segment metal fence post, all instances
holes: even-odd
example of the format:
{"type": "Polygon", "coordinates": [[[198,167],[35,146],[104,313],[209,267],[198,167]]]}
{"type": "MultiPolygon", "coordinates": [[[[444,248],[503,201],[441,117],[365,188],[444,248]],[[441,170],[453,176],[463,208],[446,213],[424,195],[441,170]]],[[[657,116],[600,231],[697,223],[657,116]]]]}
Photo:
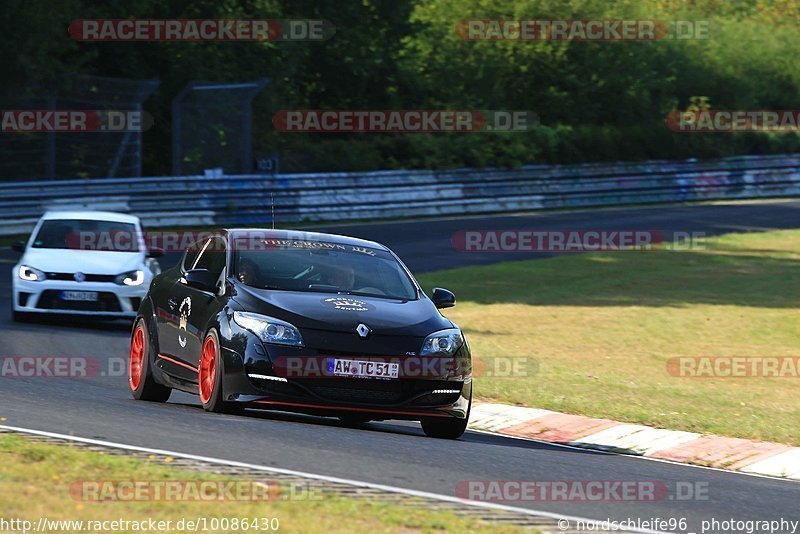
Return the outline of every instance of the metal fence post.
{"type": "Polygon", "coordinates": [[[243,153],[242,155],[241,172],[246,173],[252,172],[254,160],[252,150],[252,102],[255,97],[269,82],[269,78],[263,78],[256,82],[257,85],[249,94],[243,106],[244,109],[242,129],[244,137],[242,147],[243,153]]]}
{"type": "Polygon", "coordinates": [[[241,172],[245,173],[253,171],[252,138],[252,101],[268,82],[268,77],[254,82],[230,83],[218,83],[191,81],[172,99],[172,143],[173,175],[200,174],[204,169],[221,167],[228,173],[241,172]]]}

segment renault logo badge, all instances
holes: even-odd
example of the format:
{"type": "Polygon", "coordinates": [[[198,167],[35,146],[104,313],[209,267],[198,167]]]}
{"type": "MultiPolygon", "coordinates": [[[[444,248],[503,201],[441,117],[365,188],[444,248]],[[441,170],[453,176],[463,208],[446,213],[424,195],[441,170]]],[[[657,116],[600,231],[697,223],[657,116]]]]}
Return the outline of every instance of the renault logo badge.
{"type": "Polygon", "coordinates": [[[371,329],[366,325],[362,323],[361,323],[356,327],[356,331],[361,338],[366,338],[371,333],[371,329]]]}

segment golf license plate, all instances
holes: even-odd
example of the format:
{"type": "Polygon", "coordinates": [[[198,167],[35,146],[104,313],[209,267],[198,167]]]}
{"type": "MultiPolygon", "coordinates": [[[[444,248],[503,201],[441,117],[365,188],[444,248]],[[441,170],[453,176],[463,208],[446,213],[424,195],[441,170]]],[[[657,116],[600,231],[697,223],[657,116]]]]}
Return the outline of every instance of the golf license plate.
{"type": "Polygon", "coordinates": [[[98,293],[89,291],[61,291],[61,299],[67,301],[98,301],[98,293]]]}
{"type": "Polygon", "coordinates": [[[399,363],[380,362],[330,358],[328,361],[328,373],[335,376],[363,378],[388,379],[398,378],[399,372],[399,363]]]}

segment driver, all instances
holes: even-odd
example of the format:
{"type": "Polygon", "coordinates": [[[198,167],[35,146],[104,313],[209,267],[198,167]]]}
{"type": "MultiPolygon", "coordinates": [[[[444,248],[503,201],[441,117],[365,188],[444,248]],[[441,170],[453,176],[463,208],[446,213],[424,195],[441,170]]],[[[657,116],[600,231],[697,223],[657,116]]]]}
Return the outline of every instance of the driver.
{"type": "Polygon", "coordinates": [[[252,260],[246,259],[241,259],[239,262],[239,267],[237,277],[241,283],[251,286],[257,286],[256,282],[258,278],[258,267],[252,260]]]}
{"type": "Polygon", "coordinates": [[[348,266],[343,267],[334,267],[328,274],[328,284],[335,286],[341,291],[349,291],[354,288],[355,278],[355,272],[353,268],[348,266]]]}

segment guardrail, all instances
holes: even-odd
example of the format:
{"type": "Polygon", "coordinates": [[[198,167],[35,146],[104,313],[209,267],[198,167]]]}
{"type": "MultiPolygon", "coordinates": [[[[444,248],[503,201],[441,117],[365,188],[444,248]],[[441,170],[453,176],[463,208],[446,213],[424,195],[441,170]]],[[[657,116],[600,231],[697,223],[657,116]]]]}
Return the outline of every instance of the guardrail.
{"type": "Polygon", "coordinates": [[[270,223],[273,211],[277,222],[328,221],[524,211],[557,208],[592,207],[709,200],[800,196],[800,157],[793,155],[735,157],[710,161],[651,161],[636,163],[606,163],[571,165],[533,165],[510,170],[388,171],[348,173],[198,176],[10,182],[0,183],[0,236],[29,233],[38,217],[47,209],[100,209],[137,214],[147,227],[217,225],[250,225],[270,223]]]}

